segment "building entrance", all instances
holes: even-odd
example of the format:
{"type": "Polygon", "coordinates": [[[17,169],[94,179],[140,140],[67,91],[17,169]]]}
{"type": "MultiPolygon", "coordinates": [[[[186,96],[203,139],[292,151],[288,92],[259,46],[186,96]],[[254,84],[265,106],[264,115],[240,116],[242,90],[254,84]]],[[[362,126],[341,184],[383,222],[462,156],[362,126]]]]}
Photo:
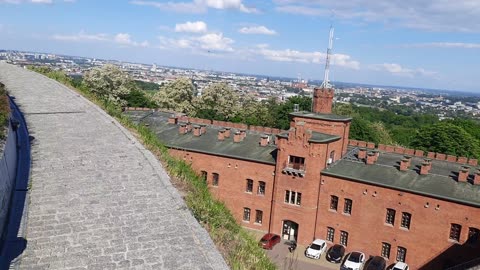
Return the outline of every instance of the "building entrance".
{"type": "Polygon", "coordinates": [[[283,221],[282,238],[285,240],[296,241],[297,239],[299,225],[295,222],[289,220],[285,220],[283,221]]]}

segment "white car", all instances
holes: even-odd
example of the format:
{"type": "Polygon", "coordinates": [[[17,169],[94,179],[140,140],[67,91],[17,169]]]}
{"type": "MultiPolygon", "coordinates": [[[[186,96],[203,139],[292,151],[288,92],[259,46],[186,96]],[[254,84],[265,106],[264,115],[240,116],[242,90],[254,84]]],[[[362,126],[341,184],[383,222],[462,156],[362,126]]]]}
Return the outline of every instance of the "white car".
{"type": "Polygon", "coordinates": [[[409,270],[409,268],[407,264],[403,262],[398,262],[393,266],[392,270],[409,270]]]}
{"type": "Polygon", "coordinates": [[[362,269],[363,265],[365,262],[365,254],[361,252],[352,252],[347,255],[347,256],[344,262],[340,268],[342,270],[358,270],[362,269]]]}
{"type": "Polygon", "coordinates": [[[315,259],[319,259],[321,255],[322,254],[326,251],[327,247],[326,241],[324,240],[319,239],[315,239],[307,248],[305,252],[305,256],[309,258],[315,259]]]}

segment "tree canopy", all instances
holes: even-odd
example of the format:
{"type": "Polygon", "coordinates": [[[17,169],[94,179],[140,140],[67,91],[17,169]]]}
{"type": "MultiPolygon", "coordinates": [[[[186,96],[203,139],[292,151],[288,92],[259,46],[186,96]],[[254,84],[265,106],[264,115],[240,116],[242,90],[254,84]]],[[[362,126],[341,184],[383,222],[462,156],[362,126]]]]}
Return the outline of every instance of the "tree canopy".
{"type": "Polygon", "coordinates": [[[153,100],[160,108],[164,108],[169,110],[173,110],[178,112],[187,113],[192,112],[193,108],[193,99],[196,93],[195,88],[191,80],[187,78],[183,77],[175,80],[162,86],[158,92],[153,95],[153,100]]]}
{"type": "Polygon", "coordinates": [[[210,85],[203,90],[202,95],[194,100],[195,116],[203,118],[221,120],[229,120],[234,118],[240,111],[239,100],[239,96],[234,91],[231,87],[224,83],[215,83],[210,85]]]}

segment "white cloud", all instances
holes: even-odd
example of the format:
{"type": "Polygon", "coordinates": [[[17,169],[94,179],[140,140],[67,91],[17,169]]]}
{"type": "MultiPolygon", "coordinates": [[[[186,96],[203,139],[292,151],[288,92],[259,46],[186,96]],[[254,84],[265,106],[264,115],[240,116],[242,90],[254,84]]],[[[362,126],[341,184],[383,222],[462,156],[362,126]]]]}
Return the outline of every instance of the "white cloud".
{"type": "Polygon", "coordinates": [[[367,0],[338,1],[324,0],[273,0],[277,4],[276,10],[280,12],[303,15],[329,17],[333,15],[338,20],[361,22],[367,23],[372,22],[379,22],[389,25],[432,31],[463,32],[480,32],[480,1],[474,0],[424,0],[420,1],[416,0],[391,0],[387,1],[367,0]]]}
{"type": "MultiPolygon", "coordinates": [[[[262,56],[267,59],[274,61],[287,62],[293,62],[308,63],[321,64],[325,63],[326,55],[325,53],[313,51],[314,52],[304,52],[296,50],[288,49],[278,50],[270,49],[266,44],[257,45],[256,49],[251,51],[253,54],[257,54],[262,56]]],[[[331,64],[337,66],[353,69],[360,69],[360,64],[358,61],[352,60],[349,55],[341,54],[333,54],[331,57],[331,64]]]]}
{"type": "Polygon", "coordinates": [[[173,38],[159,37],[160,43],[160,48],[165,49],[191,49],[194,53],[205,52],[233,52],[232,44],[234,43],[234,40],[226,37],[224,37],[222,33],[210,33],[197,37],[191,37],[176,39],[173,38]]]}
{"type": "Polygon", "coordinates": [[[56,34],[51,37],[52,39],[61,41],[80,42],[112,42],[126,46],[147,47],[150,45],[147,41],[139,42],[133,41],[128,33],[119,33],[113,36],[106,34],[102,33],[96,34],[89,34],[83,31],[78,32],[80,33],[67,35],[56,34]]]}
{"type": "Polygon", "coordinates": [[[224,37],[222,33],[209,33],[195,39],[199,42],[201,48],[206,50],[223,51],[227,51],[229,52],[234,51],[230,44],[234,43],[233,39],[228,38],[224,37]]]}
{"type": "Polygon", "coordinates": [[[429,48],[427,47],[447,48],[455,48],[476,49],[480,49],[480,43],[471,43],[451,42],[430,42],[432,43],[428,43],[408,44],[404,46],[407,47],[416,47],[420,48],[424,47],[429,48]]]}
{"type": "Polygon", "coordinates": [[[194,22],[187,21],[186,23],[180,24],[176,24],[175,28],[175,32],[180,32],[199,33],[203,33],[207,32],[207,25],[206,23],[202,21],[198,21],[194,22]]]}
{"type": "Polygon", "coordinates": [[[258,34],[269,35],[273,35],[277,34],[276,31],[266,28],[268,27],[262,26],[253,26],[249,27],[243,27],[240,29],[239,30],[240,33],[245,34],[258,34]]]}
{"type": "Polygon", "coordinates": [[[426,70],[422,68],[412,69],[403,67],[399,64],[393,63],[385,63],[381,64],[376,64],[371,66],[371,69],[378,71],[385,71],[397,76],[401,76],[413,78],[413,77],[422,76],[432,76],[436,74],[437,74],[437,72],[431,71],[426,70]]]}
{"type": "Polygon", "coordinates": [[[207,12],[208,8],[219,9],[227,9],[238,10],[245,13],[258,13],[257,9],[248,7],[243,4],[241,0],[194,0],[191,2],[162,2],[147,0],[134,0],[129,3],[137,5],[150,6],[164,10],[168,11],[188,13],[202,13],[207,12]]]}

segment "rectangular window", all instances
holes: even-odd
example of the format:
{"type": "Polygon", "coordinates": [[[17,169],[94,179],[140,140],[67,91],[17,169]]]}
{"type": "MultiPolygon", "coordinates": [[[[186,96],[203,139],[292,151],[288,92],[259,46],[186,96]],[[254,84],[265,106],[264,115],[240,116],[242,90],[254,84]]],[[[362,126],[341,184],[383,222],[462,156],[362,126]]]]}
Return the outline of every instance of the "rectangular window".
{"type": "Polygon", "coordinates": [[[476,228],[472,227],[469,228],[468,238],[468,242],[472,244],[478,242],[480,237],[480,230],[476,228]]]}
{"type": "Polygon", "coordinates": [[[407,252],[406,248],[398,246],[400,247],[397,248],[397,252],[396,261],[401,262],[405,262],[406,256],[406,252],[407,252]]]}
{"type": "Polygon", "coordinates": [[[266,183],[262,181],[259,181],[258,190],[258,195],[265,195],[266,185],[266,183]]]}
{"type": "Polygon", "coordinates": [[[449,238],[458,242],[460,240],[461,230],[462,226],[458,224],[454,224],[452,223],[451,225],[450,234],[449,238]]]}
{"type": "Polygon", "coordinates": [[[285,193],[285,203],[296,205],[301,205],[301,198],[302,194],[299,192],[292,191],[286,190],[285,193]]]}
{"type": "Polygon", "coordinates": [[[212,173],[212,186],[218,186],[219,182],[219,174],[217,173],[212,173]]]}
{"type": "Polygon", "coordinates": [[[332,242],[334,241],[334,235],[335,229],[330,227],[327,227],[327,233],[326,240],[332,242]]]}
{"type": "Polygon", "coordinates": [[[251,179],[247,179],[246,186],[246,192],[251,193],[252,193],[253,189],[253,180],[251,179]]]}
{"type": "Polygon", "coordinates": [[[341,231],[340,234],[340,244],[346,247],[348,242],[348,232],[344,231],[341,231]]]}
{"type": "Polygon", "coordinates": [[[201,177],[204,182],[207,182],[208,173],[205,171],[201,171],[201,177]]]}
{"type": "Polygon", "coordinates": [[[388,243],[384,242],[382,243],[381,256],[388,259],[389,259],[390,255],[391,245],[388,243]]]}
{"type": "Polygon", "coordinates": [[[263,211],[259,210],[256,210],[256,212],[255,223],[262,224],[263,215],[263,211]]]}
{"type": "Polygon", "coordinates": [[[350,199],[345,199],[344,209],[344,213],[347,214],[349,214],[350,216],[352,209],[352,200],[350,199]]]}
{"type": "Polygon", "coordinates": [[[250,208],[244,208],[243,220],[246,221],[250,221],[250,210],[251,212],[250,208]]]}
{"type": "Polygon", "coordinates": [[[411,218],[411,214],[406,212],[403,212],[402,215],[401,227],[408,229],[410,228],[411,218]]]}
{"type": "Polygon", "coordinates": [[[333,210],[337,211],[338,203],[338,198],[337,196],[333,196],[332,194],[330,204],[330,209],[333,210]]]}
{"type": "Polygon", "coordinates": [[[395,220],[395,216],[396,212],[394,209],[387,209],[386,218],[385,223],[389,224],[394,225],[395,220]]]}
{"type": "Polygon", "coordinates": [[[290,156],[289,157],[289,167],[290,167],[297,170],[305,170],[305,159],[304,157],[290,156]]]}

